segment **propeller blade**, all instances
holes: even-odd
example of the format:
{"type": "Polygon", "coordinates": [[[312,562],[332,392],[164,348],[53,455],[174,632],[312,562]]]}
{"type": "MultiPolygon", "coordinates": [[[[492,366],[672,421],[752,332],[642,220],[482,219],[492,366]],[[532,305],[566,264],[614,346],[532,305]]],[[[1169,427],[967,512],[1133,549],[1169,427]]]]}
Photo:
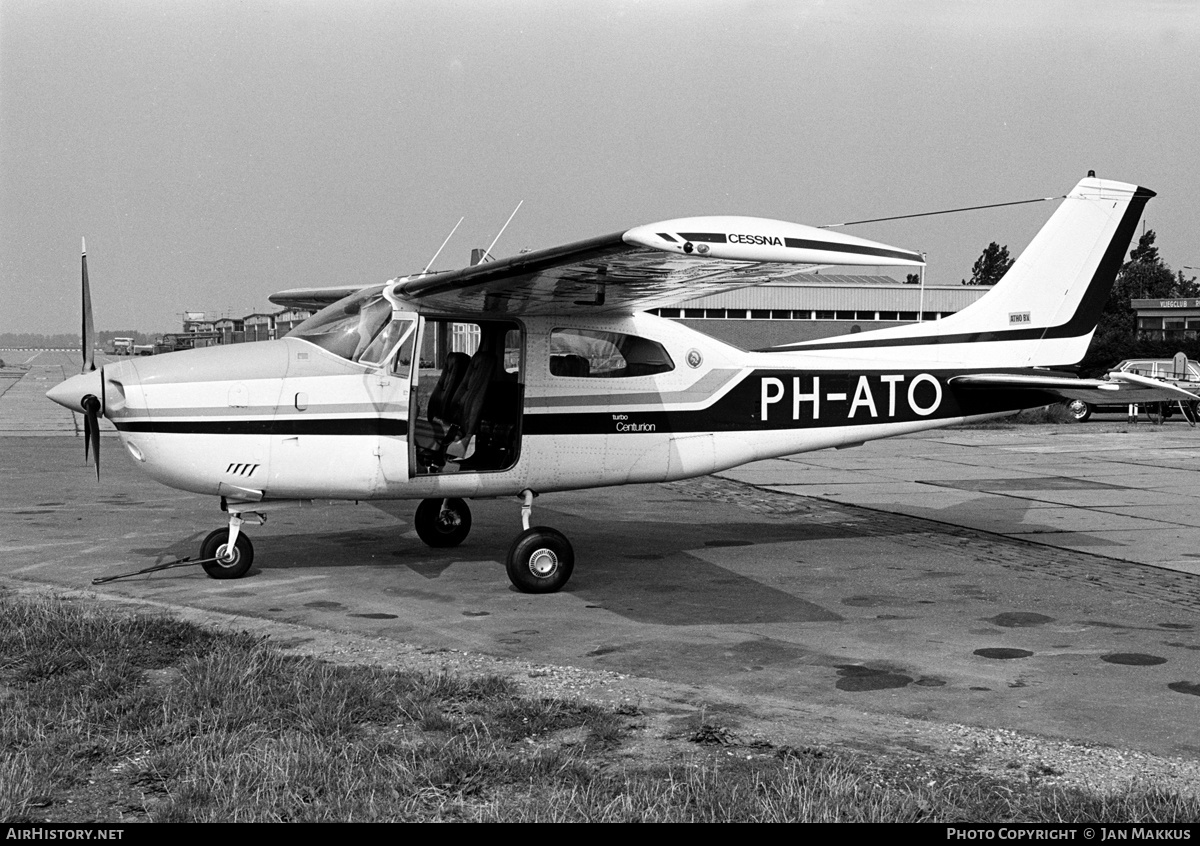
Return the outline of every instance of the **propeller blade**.
{"type": "Polygon", "coordinates": [[[97,481],[100,477],[99,442],[99,421],[100,401],[94,396],[90,394],[82,399],[85,434],[85,463],[93,454],[96,467],[97,481]]]}
{"type": "Polygon", "coordinates": [[[91,434],[91,430],[93,423],[92,417],[85,406],[83,415],[84,427],[85,453],[85,463],[90,463],[91,434]]]}
{"type": "Polygon", "coordinates": [[[88,277],[86,255],[86,240],[81,238],[82,246],[82,354],[83,363],[81,372],[85,373],[95,370],[95,333],[91,298],[88,277]]]}

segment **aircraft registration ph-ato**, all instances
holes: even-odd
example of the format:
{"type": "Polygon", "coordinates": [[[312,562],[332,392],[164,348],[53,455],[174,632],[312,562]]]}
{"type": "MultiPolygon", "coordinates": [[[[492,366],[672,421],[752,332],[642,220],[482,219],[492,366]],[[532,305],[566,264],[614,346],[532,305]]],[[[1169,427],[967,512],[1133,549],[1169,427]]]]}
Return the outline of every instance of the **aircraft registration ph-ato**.
{"type": "MultiPolygon", "coordinates": [[[[827,230],[759,218],[705,217],[672,220],[453,271],[417,274],[366,287],[288,290],[271,297],[276,304],[321,309],[283,339],[125,360],[95,369],[90,297],[84,255],[84,369],[47,393],[51,399],[85,416],[85,451],[98,453],[98,415],[109,418],[136,464],[165,485],[218,497],[229,520],[202,544],[199,561],[213,578],[239,578],[250,569],[254,552],[242,524],[262,522],[269,510],[324,499],[416,499],[415,530],[431,547],[457,546],[471,530],[470,497],[518,496],[523,527],[507,552],[507,571],[515,587],[527,592],[556,592],[572,574],[575,555],[567,538],[552,528],[530,525],[534,495],[580,488],[685,479],[763,459],[932,429],[1124,388],[1114,380],[1081,380],[1055,369],[1078,363],[1085,352],[1151,190],[1089,176],[1075,187],[996,287],[968,308],[941,320],[747,352],[651,314],[650,308],[828,266],[921,265],[920,254],[827,230]]],[[[1140,387],[1170,401],[1170,388],[1140,387]]]]}

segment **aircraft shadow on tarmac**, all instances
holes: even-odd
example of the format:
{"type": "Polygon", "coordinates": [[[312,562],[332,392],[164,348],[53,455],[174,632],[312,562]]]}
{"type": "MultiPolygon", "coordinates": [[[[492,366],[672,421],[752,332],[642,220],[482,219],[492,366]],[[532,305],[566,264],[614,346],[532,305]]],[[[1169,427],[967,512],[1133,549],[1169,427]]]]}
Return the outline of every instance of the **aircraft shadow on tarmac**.
{"type": "MultiPolygon", "coordinates": [[[[622,538],[637,538],[636,545],[613,540],[612,525],[573,516],[554,516],[554,523],[569,527],[576,540],[576,573],[563,593],[602,605],[607,610],[639,623],[673,625],[838,622],[842,616],[755,578],[753,574],[733,571],[678,546],[679,524],[652,522],[620,523],[622,538]]],[[[454,571],[478,567],[481,558],[495,562],[495,585],[483,588],[507,595],[518,592],[506,583],[502,564],[503,542],[491,543],[488,538],[505,536],[501,530],[477,524],[475,533],[460,548],[433,550],[413,537],[400,537],[394,526],[314,534],[256,537],[257,554],[262,556],[263,568],[256,564],[244,579],[249,583],[266,570],[283,572],[327,568],[387,569],[400,567],[423,578],[414,594],[426,598],[445,591],[445,601],[452,601],[464,588],[454,571]]],[[[694,552],[732,547],[761,547],[763,564],[777,570],[784,561],[794,572],[794,584],[803,585],[805,578],[786,545],[811,541],[866,537],[851,526],[781,522],[759,522],[694,528],[694,552]]],[[[200,539],[198,533],[165,549],[132,549],[130,554],[159,560],[192,554],[200,539]]],[[[747,570],[745,551],[739,550],[740,570],[747,570]]],[[[388,594],[404,596],[403,587],[391,586],[388,594]]],[[[549,599],[530,596],[530,604],[549,599]]]]}

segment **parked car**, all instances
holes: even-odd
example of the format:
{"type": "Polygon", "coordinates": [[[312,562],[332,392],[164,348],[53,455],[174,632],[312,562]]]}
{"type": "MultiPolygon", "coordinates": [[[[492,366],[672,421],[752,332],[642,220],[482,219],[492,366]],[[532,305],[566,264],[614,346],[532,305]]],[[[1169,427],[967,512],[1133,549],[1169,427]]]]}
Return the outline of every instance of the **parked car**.
{"type": "MultiPolygon", "coordinates": [[[[1161,380],[1198,395],[1196,401],[1189,403],[1193,420],[1200,405],[1200,361],[1186,359],[1186,368],[1177,371],[1176,359],[1129,359],[1121,362],[1109,372],[1128,372],[1161,380]]],[[[1068,414],[1077,422],[1084,422],[1095,412],[1127,412],[1128,403],[1089,403],[1082,400],[1072,400],[1067,403],[1068,414]]],[[[1172,414],[1176,407],[1174,402],[1153,403],[1164,419],[1172,414]]]]}

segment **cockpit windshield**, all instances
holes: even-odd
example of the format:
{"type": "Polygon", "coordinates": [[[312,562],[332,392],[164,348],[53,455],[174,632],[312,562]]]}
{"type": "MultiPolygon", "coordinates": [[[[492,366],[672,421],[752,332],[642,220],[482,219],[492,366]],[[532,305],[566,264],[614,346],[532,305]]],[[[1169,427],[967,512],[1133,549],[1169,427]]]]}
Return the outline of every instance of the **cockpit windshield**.
{"type": "Polygon", "coordinates": [[[372,287],[337,302],[321,310],[295,328],[288,336],[303,339],[339,356],[356,362],[362,359],[375,340],[391,322],[392,306],[384,297],[381,287],[372,287]]]}

